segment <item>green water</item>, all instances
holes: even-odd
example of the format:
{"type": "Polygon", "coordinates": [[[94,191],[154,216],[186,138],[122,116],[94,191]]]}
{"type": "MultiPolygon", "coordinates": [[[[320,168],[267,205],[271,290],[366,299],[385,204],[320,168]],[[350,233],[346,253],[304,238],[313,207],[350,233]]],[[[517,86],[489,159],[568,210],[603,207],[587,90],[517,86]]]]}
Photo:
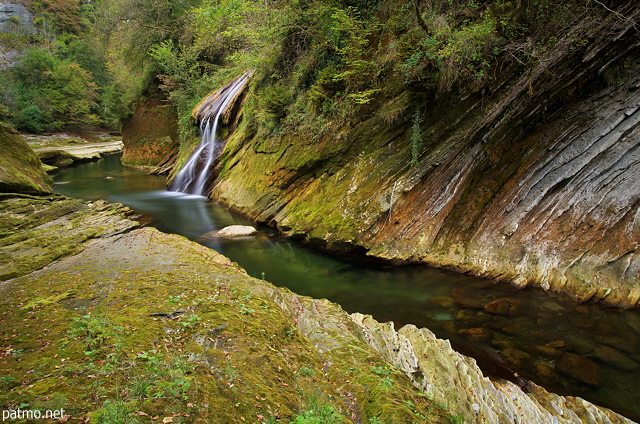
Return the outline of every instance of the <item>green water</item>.
{"type": "MultiPolygon", "coordinates": [[[[430,329],[441,338],[449,338],[458,349],[472,356],[489,351],[499,352],[506,365],[523,376],[559,393],[580,396],[601,405],[605,405],[637,420],[640,416],[640,393],[637,382],[640,375],[640,312],[603,308],[594,304],[581,305],[531,289],[518,290],[508,285],[495,283],[489,280],[418,266],[388,267],[368,262],[355,262],[324,254],[283,238],[270,228],[258,226],[259,236],[242,239],[216,240],[203,234],[234,224],[255,224],[202,197],[166,192],[164,177],[146,175],[140,171],[121,167],[118,154],[102,160],[63,170],[55,176],[56,191],[71,197],[90,200],[101,199],[126,204],[136,211],[151,217],[152,225],[165,232],[180,234],[217,250],[242,266],[251,275],[288,288],[299,294],[334,301],[350,312],[369,313],[380,321],[394,321],[397,327],[409,323],[430,329]],[[576,354],[596,368],[597,386],[586,384],[580,378],[557,364],[567,354],[576,354]]],[[[593,379],[593,373],[581,377],[593,379]]],[[[493,363],[484,368],[491,371],[493,363]]]]}

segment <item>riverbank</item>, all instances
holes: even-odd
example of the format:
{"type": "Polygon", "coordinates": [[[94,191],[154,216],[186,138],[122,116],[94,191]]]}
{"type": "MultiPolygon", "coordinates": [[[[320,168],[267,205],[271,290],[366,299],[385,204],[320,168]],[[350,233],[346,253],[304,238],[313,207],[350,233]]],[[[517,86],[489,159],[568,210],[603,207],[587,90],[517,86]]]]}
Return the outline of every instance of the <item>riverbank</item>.
{"type": "Polygon", "coordinates": [[[140,422],[289,422],[321,415],[325,422],[488,422],[519,420],[523,422],[631,422],[617,414],[577,398],[557,396],[531,384],[527,393],[507,380],[485,378],[472,360],[453,351],[447,341],[437,340],[429,330],[406,326],[396,332],[391,324],[381,324],[366,316],[348,313],[328,301],[299,296],[250,276],[222,255],[179,236],[165,234],[126,218],[131,210],[104,202],[82,202],[55,195],[34,196],[5,193],[0,201],[0,265],[9,271],[0,287],[4,301],[0,306],[2,391],[0,403],[3,409],[65,409],[69,422],[111,422],[118,417],[140,422]]]}
{"type": "Polygon", "coordinates": [[[561,398],[532,385],[528,395],[512,382],[484,378],[474,361],[455,353],[446,341],[438,340],[428,330],[407,326],[396,332],[390,324],[383,325],[361,314],[350,315],[331,302],[302,297],[251,277],[220,254],[182,238],[141,227],[124,217],[127,210],[114,205],[78,202],[63,198],[36,199],[4,195],[0,203],[0,220],[18,220],[24,224],[2,239],[2,268],[18,261],[19,254],[40,250],[39,260],[20,267],[0,288],[5,301],[0,307],[3,353],[0,362],[5,387],[0,402],[6,410],[27,404],[34,409],[66,409],[71,423],[90,417],[96,423],[118,413],[143,422],[172,418],[176,422],[283,422],[320,410],[341,416],[341,422],[439,422],[495,422],[517,418],[529,422],[579,422],[590,415],[616,422],[630,422],[617,415],[576,398],[561,398]],[[83,234],[69,234],[69,238],[79,241],[74,250],[60,252],[56,242],[62,232],[82,228],[83,234]]]}

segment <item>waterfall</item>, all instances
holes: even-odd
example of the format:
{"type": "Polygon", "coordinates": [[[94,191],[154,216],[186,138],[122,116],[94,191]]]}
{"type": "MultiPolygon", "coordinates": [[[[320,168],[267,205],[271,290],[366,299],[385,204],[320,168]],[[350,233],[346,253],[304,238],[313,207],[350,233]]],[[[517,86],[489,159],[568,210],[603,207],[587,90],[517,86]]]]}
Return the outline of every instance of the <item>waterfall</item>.
{"type": "Polygon", "coordinates": [[[200,121],[200,131],[202,135],[201,141],[186,163],[173,180],[169,190],[198,195],[206,195],[207,184],[212,166],[222,150],[222,144],[216,135],[219,122],[227,110],[235,101],[246,85],[246,83],[252,72],[248,71],[221,89],[210,95],[194,109],[194,114],[200,121]]]}

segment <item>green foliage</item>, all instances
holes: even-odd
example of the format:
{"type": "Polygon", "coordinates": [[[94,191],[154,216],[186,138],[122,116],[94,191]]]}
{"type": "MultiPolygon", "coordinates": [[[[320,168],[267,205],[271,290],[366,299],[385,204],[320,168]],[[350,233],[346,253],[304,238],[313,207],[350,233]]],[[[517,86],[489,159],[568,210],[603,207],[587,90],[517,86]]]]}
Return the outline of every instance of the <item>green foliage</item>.
{"type": "Polygon", "coordinates": [[[74,319],[71,327],[68,333],[72,338],[83,337],[86,344],[86,354],[90,355],[102,351],[114,348],[118,348],[120,344],[119,336],[122,331],[122,327],[118,326],[113,326],[110,322],[103,318],[94,316],[88,314],[74,319]]]}
{"type": "Polygon", "coordinates": [[[338,424],[343,422],[343,418],[331,404],[324,402],[321,396],[317,393],[311,393],[306,398],[303,407],[291,423],[292,424],[338,424]]]}
{"type": "Polygon", "coordinates": [[[479,11],[480,6],[470,2],[463,12],[450,8],[431,8],[423,12],[416,9],[416,19],[420,20],[425,27],[409,31],[401,38],[402,56],[406,59],[398,66],[408,84],[418,83],[428,87],[435,87],[440,92],[448,91],[458,82],[471,79],[481,80],[486,77],[491,49],[497,42],[496,20],[488,10],[479,11]]]}
{"type": "Polygon", "coordinates": [[[114,401],[108,400],[103,403],[101,408],[91,414],[91,424],[134,424],[139,423],[134,414],[134,407],[131,403],[119,400],[114,401]]]}
{"type": "Polygon", "coordinates": [[[95,100],[97,96],[97,88],[90,74],[76,63],[66,60],[60,60],[47,50],[35,48],[28,50],[22,61],[13,68],[13,77],[15,97],[10,105],[16,117],[15,123],[19,128],[38,132],[44,129],[59,130],[70,127],[96,126],[100,120],[94,112],[95,100]]]}
{"type": "Polygon", "coordinates": [[[192,379],[189,375],[194,365],[183,357],[168,357],[160,353],[149,352],[145,352],[136,356],[144,363],[144,371],[134,378],[131,383],[131,393],[133,397],[141,400],[146,398],[175,397],[186,397],[188,392],[192,385],[192,379]]]}

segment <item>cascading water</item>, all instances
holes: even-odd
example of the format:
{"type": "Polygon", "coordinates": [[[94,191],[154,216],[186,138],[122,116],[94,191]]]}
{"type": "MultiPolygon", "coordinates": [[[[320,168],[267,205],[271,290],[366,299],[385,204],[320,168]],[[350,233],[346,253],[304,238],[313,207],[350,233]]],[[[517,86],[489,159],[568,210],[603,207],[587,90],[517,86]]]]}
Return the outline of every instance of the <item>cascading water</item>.
{"type": "Polygon", "coordinates": [[[200,121],[200,127],[202,138],[200,143],[181,170],[177,174],[170,186],[169,190],[198,195],[205,195],[207,183],[212,165],[220,153],[221,147],[217,134],[218,123],[229,106],[238,98],[252,72],[248,71],[209,97],[200,105],[196,114],[200,121]]]}

